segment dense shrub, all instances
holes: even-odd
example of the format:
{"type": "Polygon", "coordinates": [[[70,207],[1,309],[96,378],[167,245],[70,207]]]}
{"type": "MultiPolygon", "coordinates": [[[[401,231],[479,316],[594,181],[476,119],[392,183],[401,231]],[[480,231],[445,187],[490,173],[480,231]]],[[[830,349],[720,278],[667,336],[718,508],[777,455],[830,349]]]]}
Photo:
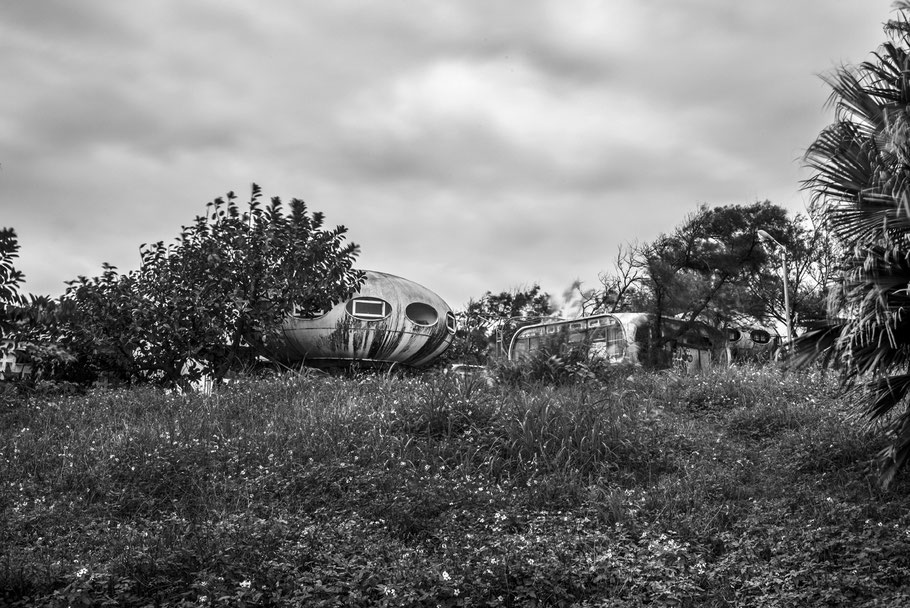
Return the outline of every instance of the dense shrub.
{"type": "MultiPolygon", "coordinates": [[[[209,203],[205,214],[183,228],[174,243],[159,242],[140,246],[141,262],[139,270],[123,273],[106,263],[100,276],[76,278],[57,301],[44,300],[19,309],[22,318],[14,325],[12,335],[17,342],[32,344],[31,361],[43,376],[89,384],[98,381],[153,383],[186,389],[204,374],[220,380],[232,370],[248,370],[260,359],[281,358],[280,328],[290,310],[308,316],[347,298],[362,282],[363,274],[351,267],[360,248],[345,241],[346,228],[325,229],[323,213],[311,213],[303,200],[293,199],[285,206],[277,196],[264,205],[259,187],[254,184],[249,202],[243,209],[233,193],[209,203]]],[[[0,231],[0,333],[3,323],[4,277],[18,278],[3,268],[8,266],[0,231]]]]}

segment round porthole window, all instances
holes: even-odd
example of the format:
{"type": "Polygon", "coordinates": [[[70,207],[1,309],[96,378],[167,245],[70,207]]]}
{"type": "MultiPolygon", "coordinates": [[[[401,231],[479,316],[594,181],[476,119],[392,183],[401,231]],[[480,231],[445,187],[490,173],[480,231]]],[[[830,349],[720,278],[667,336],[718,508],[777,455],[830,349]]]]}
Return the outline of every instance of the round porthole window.
{"type": "Polygon", "coordinates": [[[727,340],[730,342],[737,342],[742,338],[741,333],[738,329],[734,328],[729,328],[725,331],[727,331],[727,340]]]}
{"type": "Polygon", "coordinates": [[[750,336],[753,342],[759,344],[765,344],[769,342],[771,337],[767,331],[761,330],[752,330],[750,336]]]}
{"type": "Polygon", "coordinates": [[[381,320],[387,317],[391,314],[391,305],[382,299],[370,297],[357,297],[348,301],[345,307],[347,314],[357,319],[369,321],[374,321],[381,320]]]}
{"type": "Polygon", "coordinates": [[[406,308],[405,312],[408,319],[417,325],[426,326],[434,325],[438,319],[438,314],[432,306],[424,303],[411,303],[406,308]]]}

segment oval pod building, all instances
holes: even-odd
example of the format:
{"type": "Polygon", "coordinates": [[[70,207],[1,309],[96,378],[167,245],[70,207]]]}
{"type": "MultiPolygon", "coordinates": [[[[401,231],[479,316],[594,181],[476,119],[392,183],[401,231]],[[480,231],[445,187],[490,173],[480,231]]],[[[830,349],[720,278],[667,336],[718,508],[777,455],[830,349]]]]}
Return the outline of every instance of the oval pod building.
{"type": "Polygon", "coordinates": [[[309,318],[289,316],[282,327],[288,359],[319,367],[346,365],[357,362],[369,365],[384,365],[396,363],[414,367],[422,367],[432,362],[450,346],[456,329],[455,316],[447,304],[435,293],[414,282],[394,275],[373,271],[365,271],[365,279],[359,291],[346,301],[338,304],[320,316],[309,318]]]}

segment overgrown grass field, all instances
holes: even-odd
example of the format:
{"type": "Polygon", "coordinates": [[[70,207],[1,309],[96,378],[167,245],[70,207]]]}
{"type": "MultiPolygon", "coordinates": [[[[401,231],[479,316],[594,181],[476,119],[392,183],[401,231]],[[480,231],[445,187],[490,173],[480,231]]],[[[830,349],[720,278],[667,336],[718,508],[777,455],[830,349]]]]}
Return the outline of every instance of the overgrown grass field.
{"type": "Polygon", "coordinates": [[[834,378],[745,367],[692,376],[620,370],[608,377],[557,386],[525,383],[497,384],[436,374],[413,377],[374,375],[350,378],[307,375],[229,385],[212,395],[175,396],[149,389],[98,391],[82,396],[33,398],[3,406],[0,434],[0,604],[14,606],[808,606],[910,606],[910,485],[903,474],[887,493],[878,489],[869,461],[884,444],[880,435],[852,416],[854,408],[838,394],[834,378]]]}

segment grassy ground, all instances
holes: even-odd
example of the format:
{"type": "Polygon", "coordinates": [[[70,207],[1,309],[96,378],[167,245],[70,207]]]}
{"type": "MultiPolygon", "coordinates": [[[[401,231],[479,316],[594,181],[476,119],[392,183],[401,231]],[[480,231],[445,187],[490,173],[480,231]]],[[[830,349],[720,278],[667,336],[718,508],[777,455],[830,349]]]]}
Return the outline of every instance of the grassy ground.
{"type": "Polygon", "coordinates": [[[494,386],[437,375],[409,378],[366,376],[357,378],[297,377],[238,385],[209,397],[167,395],[150,390],[96,392],[86,396],[38,399],[0,409],[0,604],[16,606],[201,606],[210,605],[345,606],[779,606],[910,605],[910,487],[904,474],[887,493],[878,490],[868,464],[883,441],[851,417],[849,404],[837,398],[833,382],[817,375],[782,375],[778,370],[743,368],[690,377],[639,372],[567,386],[494,386]]]}

